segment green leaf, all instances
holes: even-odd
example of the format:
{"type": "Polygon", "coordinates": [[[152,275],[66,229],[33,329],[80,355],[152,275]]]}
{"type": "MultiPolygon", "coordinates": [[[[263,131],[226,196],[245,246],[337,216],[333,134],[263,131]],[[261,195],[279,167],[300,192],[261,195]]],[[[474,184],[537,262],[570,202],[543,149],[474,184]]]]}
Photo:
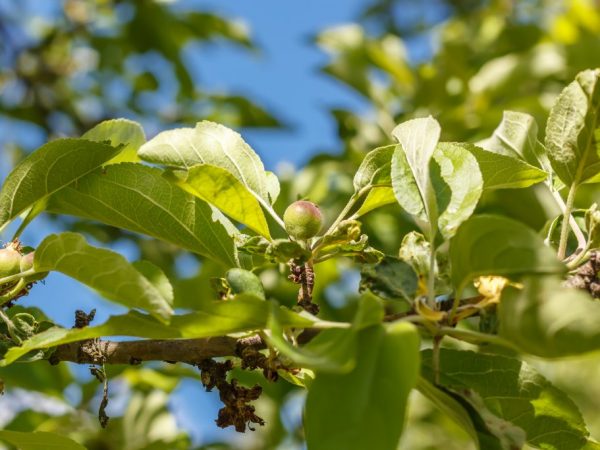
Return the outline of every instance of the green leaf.
{"type": "Polygon", "coordinates": [[[435,405],[438,409],[444,413],[465,431],[469,434],[479,450],[512,450],[523,446],[525,439],[525,433],[519,428],[493,415],[482,405],[480,400],[474,401],[475,396],[471,395],[470,400],[439,385],[436,386],[421,376],[417,384],[417,389],[435,405]]]}
{"type": "Polygon", "coordinates": [[[190,168],[186,180],[178,183],[186,190],[214,206],[238,222],[247,225],[250,229],[267,238],[271,239],[267,221],[255,194],[229,172],[223,168],[207,164],[200,164],[190,168]]]}
{"type": "Polygon", "coordinates": [[[292,259],[305,262],[311,257],[311,252],[298,242],[287,239],[274,239],[265,250],[264,255],[270,261],[284,264],[288,262],[292,259]]]}
{"type": "MultiPolygon", "coordinates": [[[[575,404],[561,391],[555,387],[526,363],[516,359],[503,356],[446,349],[442,349],[440,355],[440,385],[465,399],[472,405],[480,405],[479,412],[483,412],[482,417],[489,423],[492,418],[485,415],[490,413],[498,418],[513,424],[525,432],[527,443],[531,446],[550,450],[581,449],[586,445],[589,434],[582,417],[575,404]]],[[[423,361],[422,368],[424,377],[431,381],[434,376],[431,350],[426,350],[422,356],[423,361]]]]}
{"type": "Polygon", "coordinates": [[[150,270],[149,263],[137,266],[143,268],[143,272],[150,274],[153,281],[160,277],[161,290],[157,288],[146,276],[119,254],[110,250],[98,248],[88,245],[82,235],[74,233],[64,233],[56,235],[51,235],[44,239],[35,251],[34,262],[34,268],[37,272],[58,271],[75,279],[98,291],[103,297],[131,308],[139,308],[147,310],[160,319],[168,320],[173,312],[171,306],[173,301],[172,290],[168,291],[165,287],[165,278],[163,274],[158,275],[159,269],[154,267],[150,270]]]}
{"type": "MultiPolygon", "coordinates": [[[[424,284],[428,278],[430,273],[431,245],[421,233],[413,231],[408,233],[404,236],[398,253],[400,259],[411,266],[414,271],[419,282],[424,284]]],[[[438,249],[435,254],[435,262],[433,268],[435,272],[435,291],[441,293],[448,293],[452,291],[452,286],[450,280],[450,273],[448,261],[448,253],[447,248],[442,250],[438,249]]],[[[415,291],[412,298],[414,300],[417,288],[415,285],[415,291]]]]}
{"type": "Polygon", "coordinates": [[[476,144],[484,149],[499,155],[507,156],[513,159],[526,161],[529,165],[537,167],[541,164],[543,168],[547,168],[547,156],[539,143],[537,139],[538,131],[538,127],[534,117],[526,113],[511,111],[504,111],[502,121],[496,129],[491,137],[476,144]]]}
{"type": "Polygon", "coordinates": [[[440,143],[433,154],[433,158],[440,168],[440,174],[443,184],[439,182],[434,184],[437,201],[437,209],[440,214],[438,221],[438,228],[445,238],[452,237],[459,225],[471,216],[480,198],[483,188],[483,179],[476,158],[465,149],[461,144],[449,143],[440,143]],[[445,195],[450,195],[447,200],[443,199],[445,195]],[[449,194],[445,193],[444,189],[449,189],[449,194]]]}
{"type": "Polygon", "coordinates": [[[479,443],[478,434],[469,415],[462,405],[453,397],[421,376],[418,380],[416,387],[420,393],[430,400],[436,407],[450,418],[466,432],[468,433],[475,443],[479,443]]]}
{"type": "Polygon", "coordinates": [[[337,255],[351,256],[360,262],[371,263],[376,263],[385,255],[368,245],[368,236],[365,234],[361,234],[361,223],[355,220],[342,220],[332,233],[324,236],[319,245],[319,249],[315,257],[317,261],[337,255]]]}
{"type": "Polygon", "coordinates": [[[399,204],[409,213],[433,227],[437,226],[437,211],[435,193],[431,182],[429,164],[438,143],[441,130],[439,125],[435,119],[430,117],[426,118],[415,119],[402,123],[395,128],[392,133],[399,143],[394,152],[391,164],[391,180],[394,193],[399,204]]]}
{"type": "Polygon", "coordinates": [[[143,129],[139,123],[126,119],[111,119],[100,123],[82,135],[82,138],[98,142],[104,142],[114,147],[120,147],[121,151],[119,155],[109,161],[108,164],[113,164],[123,162],[139,162],[140,158],[136,155],[139,147],[145,143],[145,134],[143,129]]]}
{"type": "Polygon", "coordinates": [[[362,290],[368,289],[375,294],[385,299],[396,300],[403,300],[410,303],[414,300],[418,285],[418,279],[417,275],[411,266],[407,263],[397,258],[389,256],[385,256],[382,261],[376,264],[367,264],[362,266],[360,288],[362,290]]]}
{"type": "Polygon", "coordinates": [[[566,267],[557,259],[553,250],[544,245],[543,239],[531,229],[520,222],[502,216],[488,215],[479,215],[471,218],[462,224],[450,244],[450,259],[452,270],[452,280],[457,289],[462,290],[466,284],[478,276],[486,275],[517,276],[536,273],[540,274],[565,273],[566,267]]]}
{"type": "Polygon", "coordinates": [[[0,440],[14,446],[20,450],[85,450],[85,447],[66,437],[54,433],[35,431],[37,432],[21,432],[4,430],[0,430],[0,440]]]}
{"type": "Polygon", "coordinates": [[[374,149],[367,154],[363,160],[356,173],[353,182],[355,191],[358,192],[362,189],[380,185],[391,186],[391,177],[390,173],[391,167],[391,160],[397,145],[389,145],[374,149]]]}
{"type": "Polygon", "coordinates": [[[354,216],[358,218],[373,210],[386,205],[391,204],[396,202],[396,198],[393,189],[390,187],[376,186],[378,187],[371,188],[361,206],[354,216]]]}
{"type": "Polygon", "coordinates": [[[582,71],[577,75],[574,81],[564,88],[552,108],[549,115],[546,128],[546,146],[551,163],[554,170],[562,182],[567,186],[578,185],[584,182],[595,182],[600,181],[600,160],[594,144],[593,134],[600,121],[600,69],[582,71]]]}
{"type": "Polygon", "coordinates": [[[120,150],[105,144],[81,139],[58,139],[44,145],[20,162],[7,177],[0,191],[0,229],[17,216],[38,202],[42,201],[53,193],[60,190],[74,181],[97,168],[118,154],[120,150]]]}
{"type": "Polygon", "coordinates": [[[373,448],[380,450],[396,450],[402,432],[408,395],[417,382],[419,367],[419,336],[414,326],[407,323],[396,323],[386,327],[379,325],[366,328],[358,334],[357,360],[355,368],[351,372],[344,374],[331,374],[319,372],[310,387],[307,399],[305,417],[305,429],[308,448],[312,450],[329,450],[333,449],[358,450],[373,448]]]}
{"type": "Polygon", "coordinates": [[[363,329],[382,322],[384,315],[383,305],[380,300],[371,295],[363,294],[359,300],[358,307],[351,327],[340,329],[329,329],[323,330],[307,344],[297,348],[284,338],[284,327],[281,315],[283,310],[273,303],[271,315],[268,322],[270,333],[267,337],[280,353],[289,358],[301,367],[329,373],[347,373],[355,367],[356,359],[357,332],[363,329]]]}
{"type": "Polygon", "coordinates": [[[394,193],[398,202],[406,211],[427,224],[429,241],[438,228],[446,239],[451,237],[460,223],[467,219],[472,213],[481,195],[483,182],[477,161],[463,146],[451,143],[438,143],[440,132],[439,124],[432,117],[422,119],[417,119],[402,123],[395,128],[393,133],[401,145],[397,146],[392,157],[391,170],[391,181],[394,193]],[[432,158],[436,162],[430,165],[432,158]]]}
{"type": "Polygon", "coordinates": [[[267,190],[269,195],[270,203],[273,204],[275,203],[279,196],[281,188],[280,185],[279,180],[276,174],[270,171],[266,171],[266,178],[267,190]]]}
{"type": "Polygon", "coordinates": [[[48,210],[55,213],[72,215],[95,220],[117,227],[148,235],[174,244],[222,263],[228,267],[236,266],[235,250],[232,235],[235,231],[230,222],[219,213],[204,202],[183,191],[164,178],[160,170],[138,164],[128,163],[121,163],[90,174],[52,196],[49,201],[48,210]]]}
{"type": "Polygon", "coordinates": [[[273,193],[272,179],[269,183],[263,164],[259,157],[238,133],[222,125],[207,121],[198,122],[195,128],[184,128],[165,131],[150,140],[139,149],[138,154],[142,159],[149,162],[188,169],[196,164],[208,164],[220,167],[228,171],[265,202],[270,202],[269,192],[273,193]]]}
{"type": "Polygon", "coordinates": [[[323,330],[307,344],[301,347],[296,347],[286,340],[284,336],[284,328],[281,323],[279,309],[273,302],[273,311],[269,319],[268,325],[270,330],[268,340],[281,354],[290,359],[300,367],[314,369],[326,372],[337,373],[345,373],[353,369],[355,364],[356,340],[356,331],[351,329],[335,329],[323,330]]]}
{"type": "MultiPolygon", "coordinates": [[[[598,205],[594,202],[585,213],[585,222],[589,248],[596,248],[600,247],[600,212],[598,209],[598,205]]],[[[549,235],[551,235],[552,227],[549,231],[549,235]]],[[[551,224],[554,225],[554,222],[551,224]]]]}
{"type": "MultiPolygon", "coordinates": [[[[72,342],[104,336],[129,336],[153,339],[182,339],[219,337],[234,333],[249,332],[266,329],[271,307],[269,303],[258,297],[247,294],[239,294],[233,300],[223,301],[203,302],[199,304],[199,310],[192,313],[172,316],[169,324],[162,323],[152,316],[133,311],[123,315],[112,316],[104,324],[77,329],[69,329],[54,327],[42,332],[23,342],[22,346],[11,348],[6,354],[4,360],[0,361],[1,367],[12,363],[22,356],[33,350],[48,348],[72,342]]],[[[318,322],[313,318],[295,313],[282,306],[279,319],[283,327],[305,328],[310,327],[318,322]]]]}
{"type": "Polygon", "coordinates": [[[164,272],[158,267],[149,261],[143,260],[132,262],[133,267],[139,272],[153,285],[163,298],[167,299],[167,300],[172,307],[174,298],[174,289],[164,272]]]}
{"type": "Polygon", "coordinates": [[[548,174],[544,171],[519,159],[483,149],[471,144],[462,144],[476,159],[483,177],[484,189],[504,189],[525,188],[543,181],[547,178],[548,174]]]}
{"type": "Polygon", "coordinates": [[[522,288],[510,286],[503,290],[499,308],[500,334],[515,344],[525,352],[547,358],[561,357],[594,351],[600,348],[600,303],[582,290],[564,287],[561,278],[545,276],[547,277],[529,277],[524,279],[522,288]]]}

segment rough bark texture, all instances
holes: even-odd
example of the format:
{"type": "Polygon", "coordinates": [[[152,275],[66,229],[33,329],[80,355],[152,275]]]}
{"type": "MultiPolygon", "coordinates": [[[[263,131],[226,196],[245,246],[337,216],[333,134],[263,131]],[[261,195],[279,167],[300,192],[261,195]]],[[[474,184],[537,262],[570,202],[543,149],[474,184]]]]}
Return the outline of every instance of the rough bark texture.
{"type": "Polygon", "coordinates": [[[266,346],[258,336],[240,339],[225,336],[202,339],[158,340],[142,340],[118,342],[102,340],[98,340],[94,346],[97,351],[91,352],[87,351],[86,341],[76,342],[63,345],[57,347],[50,360],[53,364],[63,361],[68,361],[83,364],[138,364],[144,361],[155,361],[182,362],[192,364],[197,364],[203,360],[215,357],[230,356],[240,356],[242,349],[249,347],[262,348],[266,346]]]}

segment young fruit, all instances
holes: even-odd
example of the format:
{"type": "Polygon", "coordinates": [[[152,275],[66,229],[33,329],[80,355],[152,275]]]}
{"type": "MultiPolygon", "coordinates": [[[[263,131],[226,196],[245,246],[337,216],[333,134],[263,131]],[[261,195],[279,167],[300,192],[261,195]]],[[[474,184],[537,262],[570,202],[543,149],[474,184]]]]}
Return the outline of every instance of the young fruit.
{"type": "MultiPolygon", "coordinates": [[[[33,268],[34,256],[34,251],[22,256],[20,263],[20,271],[23,272],[33,268]]],[[[40,280],[44,278],[48,275],[48,272],[41,272],[25,277],[25,282],[29,283],[40,280]]]]}
{"type": "Polygon", "coordinates": [[[254,295],[265,300],[265,294],[263,286],[259,278],[253,272],[238,268],[233,268],[228,271],[225,276],[227,282],[233,294],[240,294],[245,293],[254,295]]]}
{"type": "Polygon", "coordinates": [[[308,239],[316,235],[321,229],[323,222],[323,217],[321,212],[317,205],[309,201],[300,200],[295,202],[288,206],[283,217],[286,230],[289,235],[297,239],[304,240],[308,239]]]}
{"type": "Polygon", "coordinates": [[[16,274],[20,272],[20,263],[22,256],[18,249],[11,243],[4,248],[0,249],[0,278],[5,277],[16,274]]]}

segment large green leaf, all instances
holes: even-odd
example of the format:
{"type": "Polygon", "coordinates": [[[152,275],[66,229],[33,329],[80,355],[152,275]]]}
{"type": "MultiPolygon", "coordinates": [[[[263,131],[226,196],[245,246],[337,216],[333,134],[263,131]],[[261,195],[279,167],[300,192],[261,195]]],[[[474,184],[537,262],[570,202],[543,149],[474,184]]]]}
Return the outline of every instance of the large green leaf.
{"type": "Polygon", "coordinates": [[[420,392],[465,431],[466,431],[480,450],[514,450],[522,447],[525,441],[525,433],[518,427],[492,414],[476,396],[465,397],[439,385],[435,385],[423,377],[420,377],[417,388],[420,392]]]}
{"type": "MultiPolygon", "coordinates": [[[[35,251],[34,262],[34,269],[39,272],[56,271],[63,273],[85,284],[99,292],[103,297],[131,308],[141,308],[164,320],[168,320],[173,312],[171,306],[173,302],[172,290],[159,289],[141,272],[121,255],[110,250],[90,246],[81,235],[68,232],[46,237],[35,251]]],[[[144,271],[148,272],[147,262],[144,271]]]]}
{"type": "MultiPolygon", "coordinates": [[[[438,228],[445,238],[451,237],[459,225],[471,215],[480,197],[483,187],[482,177],[475,157],[459,144],[449,143],[438,144],[440,133],[439,124],[432,117],[416,119],[402,123],[395,128],[393,133],[400,143],[393,152],[391,167],[391,184],[398,203],[408,212],[427,225],[430,241],[438,228]]],[[[372,204],[374,199],[367,199],[372,204]]]]}
{"type": "MultiPolygon", "coordinates": [[[[527,443],[531,446],[548,450],[583,449],[588,442],[589,435],[582,417],[575,404],[561,391],[555,387],[526,363],[513,358],[496,355],[446,349],[442,349],[440,355],[440,385],[463,398],[470,404],[478,408],[486,422],[493,424],[492,415],[525,431],[527,443]]],[[[431,381],[434,377],[431,350],[426,350],[423,354],[422,372],[425,377],[431,381]]]]}
{"type": "Polygon", "coordinates": [[[115,147],[123,146],[119,155],[109,161],[109,164],[124,162],[137,162],[141,159],[137,155],[138,150],[145,141],[145,134],[140,124],[130,120],[121,118],[108,120],[102,122],[83,134],[82,138],[99,142],[106,142],[115,147]]]}
{"type": "Polygon", "coordinates": [[[386,328],[380,324],[363,329],[358,335],[357,360],[355,368],[347,374],[334,374],[319,372],[310,387],[306,404],[305,429],[308,448],[312,450],[329,450],[333,449],[360,450],[371,448],[382,450],[395,450],[402,432],[408,395],[417,382],[419,367],[419,338],[415,327],[407,323],[395,323],[386,328]]]}
{"type": "MultiPolygon", "coordinates": [[[[110,317],[104,324],[77,329],[54,327],[42,332],[23,342],[22,346],[11,348],[6,354],[4,360],[0,361],[0,366],[8,365],[32,350],[54,347],[58,345],[104,336],[130,336],[153,339],[204,338],[267,329],[271,305],[258,297],[242,294],[229,301],[218,301],[202,303],[200,310],[188,314],[172,316],[169,324],[162,323],[151,316],[134,311],[122,315],[110,317]]],[[[282,307],[279,318],[281,326],[300,328],[311,327],[316,323],[315,319],[302,316],[282,307]]]]}
{"type": "MultiPolygon", "coordinates": [[[[478,163],[465,144],[453,143],[438,143],[432,155],[434,163],[430,162],[427,176],[432,184],[435,208],[439,216],[437,225],[445,238],[451,237],[460,223],[471,215],[481,195],[483,182],[478,163]]],[[[425,206],[412,179],[412,170],[408,165],[408,159],[402,156],[402,146],[386,146],[372,151],[365,158],[354,179],[355,190],[371,187],[365,199],[354,216],[358,217],[372,210],[393,202],[395,197],[405,209],[413,215],[417,211],[425,211],[425,206]],[[390,161],[393,157],[396,174],[400,180],[396,187],[392,188],[390,161]],[[393,194],[401,189],[401,194],[393,194]]],[[[422,213],[416,213],[420,219],[425,219],[422,213]]]]}
{"type": "Polygon", "coordinates": [[[564,184],[568,186],[576,185],[588,181],[600,181],[600,159],[594,144],[593,134],[600,121],[600,69],[583,71],[563,90],[552,108],[548,118],[546,129],[546,146],[553,169],[564,184]]]}
{"type": "Polygon", "coordinates": [[[520,159],[508,156],[483,149],[471,144],[462,144],[476,159],[483,177],[484,189],[504,189],[525,188],[543,181],[548,177],[547,172],[525,162],[520,159]]]}
{"type": "Polygon", "coordinates": [[[5,430],[0,430],[0,440],[12,445],[20,450],[85,450],[85,447],[66,437],[54,433],[46,432],[21,432],[5,430]]]}
{"type": "Polygon", "coordinates": [[[519,288],[510,286],[503,290],[499,309],[500,333],[524,351],[535,355],[549,358],[580,354],[600,349],[600,304],[584,291],[562,286],[562,280],[557,277],[529,277],[523,280],[523,287],[519,288]]]}
{"type": "Polygon", "coordinates": [[[379,296],[385,299],[392,300],[403,300],[408,304],[412,305],[414,299],[418,288],[418,277],[413,267],[403,260],[390,256],[385,256],[380,262],[373,264],[366,264],[361,267],[361,275],[360,290],[367,289],[379,296]]]}
{"type": "Polygon", "coordinates": [[[251,229],[270,240],[271,238],[267,222],[263,211],[254,193],[228,171],[220,167],[208,164],[200,164],[190,168],[186,178],[178,183],[184,189],[216,207],[235,220],[246,225],[251,229]]]}
{"type": "Polygon", "coordinates": [[[450,143],[439,143],[433,154],[433,158],[439,166],[441,180],[434,184],[435,194],[437,201],[437,209],[440,214],[438,220],[438,228],[445,238],[452,237],[459,225],[471,216],[480,198],[483,188],[483,179],[476,158],[460,144],[450,143]]]}
{"type": "Polygon", "coordinates": [[[409,213],[434,227],[437,225],[437,211],[435,193],[431,182],[429,164],[438,143],[441,130],[439,125],[435,119],[430,117],[426,118],[415,119],[399,124],[392,133],[399,143],[394,152],[391,165],[391,183],[398,203],[409,213]]]}
{"type": "Polygon", "coordinates": [[[545,245],[542,238],[531,229],[519,222],[502,216],[488,215],[479,215],[471,218],[460,226],[450,245],[450,259],[452,270],[452,279],[456,288],[461,289],[475,277],[483,275],[519,276],[536,273],[563,273],[567,268],[557,259],[555,253],[545,245]]]}
{"type": "Polygon", "coordinates": [[[389,145],[374,149],[367,154],[363,160],[356,173],[353,182],[356,193],[362,189],[382,185],[387,186],[391,186],[391,178],[390,173],[392,156],[397,145],[389,145]]]}
{"type": "Polygon", "coordinates": [[[79,178],[99,167],[119,153],[120,149],[105,144],[82,139],[58,139],[44,145],[20,162],[7,177],[0,191],[0,229],[17,216],[38,202],[42,201],[51,194],[63,188],[79,178]]]}
{"type": "Polygon", "coordinates": [[[259,157],[238,133],[222,125],[207,121],[198,122],[195,128],[184,128],[165,131],[150,140],[139,149],[138,155],[144,160],[154,163],[183,168],[187,169],[198,164],[208,164],[220,167],[228,171],[264,201],[271,202],[269,192],[273,190],[269,186],[272,180],[268,181],[264,167],[259,157]]]}
{"type": "Polygon", "coordinates": [[[121,163],[90,174],[52,196],[49,200],[48,210],[55,213],[72,215],[96,220],[110,225],[155,237],[202,255],[209,257],[230,267],[236,265],[234,244],[231,235],[235,231],[228,220],[204,202],[183,191],[163,177],[160,170],[138,164],[128,163],[121,163]]]}
{"type": "Polygon", "coordinates": [[[489,151],[499,155],[503,155],[518,160],[523,160],[533,166],[539,166],[546,167],[547,157],[537,139],[538,131],[538,127],[534,117],[526,113],[511,111],[504,111],[503,115],[503,119],[490,138],[480,141],[477,145],[489,151]]]}

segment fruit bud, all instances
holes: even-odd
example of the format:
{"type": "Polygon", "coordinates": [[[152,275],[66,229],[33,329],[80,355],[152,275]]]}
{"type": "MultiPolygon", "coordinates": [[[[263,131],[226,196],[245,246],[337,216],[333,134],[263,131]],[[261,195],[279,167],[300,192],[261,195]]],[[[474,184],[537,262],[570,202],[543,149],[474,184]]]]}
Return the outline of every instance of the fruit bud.
{"type": "Polygon", "coordinates": [[[14,243],[10,243],[4,248],[0,249],[0,277],[5,277],[16,274],[20,272],[20,262],[22,257],[20,252],[17,247],[14,243]]]}
{"type": "Polygon", "coordinates": [[[241,294],[245,293],[254,295],[260,298],[264,299],[266,298],[263,286],[259,278],[253,272],[238,268],[233,268],[228,271],[225,276],[227,282],[233,294],[241,294]]]}
{"type": "MultiPolygon", "coordinates": [[[[33,268],[34,260],[34,256],[35,252],[32,251],[21,258],[20,265],[20,271],[23,272],[33,268]]],[[[32,275],[25,277],[25,281],[28,283],[44,279],[48,274],[48,272],[39,272],[32,275]]]]}
{"type": "Polygon", "coordinates": [[[321,212],[317,205],[309,201],[300,200],[289,205],[285,212],[283,217],[286,230],[289,235],[297,239],[304,240],[308,239],[316,235],[321,229],[323,222],[323,217],[321,212]]]}

